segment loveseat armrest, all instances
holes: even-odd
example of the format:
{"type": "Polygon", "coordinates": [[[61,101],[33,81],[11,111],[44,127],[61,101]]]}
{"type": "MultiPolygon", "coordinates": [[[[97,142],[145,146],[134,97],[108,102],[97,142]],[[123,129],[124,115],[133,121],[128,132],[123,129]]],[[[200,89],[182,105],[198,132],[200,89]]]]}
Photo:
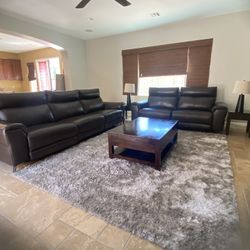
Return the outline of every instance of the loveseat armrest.
{"type": "Polygon", "coordinates": [[[223,131],[224,127],[225,120],[228,110],[227,105],[225,103],[221,102],[218,102],[213,106],[212,111],[213,117],[212,126],[212,130],[215,132],[219,132],[223,131]]]}
{"type": "Polygon", "coordinates": [[[23,162],[29,161],[29,152],[27,136],[27,129],[24,124],[18,123],[10,123],[0,122],[0,160],[5,162],[13,166],[13,171],[15,171],[17,165],[23,162]]]}
{"type": "Polygon", "coordinates": [[[148,107],[148,101],[146,100],[141,100],[143,101],[133,102],[131,106],[132,115],[132,119],[136,119],[138,116],[138,114],[139,110],[144,108],[148,107]]]}
{"type": "Polygon", "coordinates": [[[104,102],[104,105],[105,109],[120,109],[122,110],[125,105],[124,102],[104,102]]]}

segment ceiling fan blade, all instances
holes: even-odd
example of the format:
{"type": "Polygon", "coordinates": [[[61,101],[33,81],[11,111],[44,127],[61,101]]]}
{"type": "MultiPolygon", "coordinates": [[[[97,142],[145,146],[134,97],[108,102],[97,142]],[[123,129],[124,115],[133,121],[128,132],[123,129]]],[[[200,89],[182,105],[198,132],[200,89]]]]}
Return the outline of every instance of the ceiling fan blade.
{"type": "Polygon", "coordinates": [[[131,3],[126,0],[114,0],[120,4],[125,7],[131,5],[131,3]]]}
{"type": "Polygon", "coordinates": [[[83,0],[74,8],[84,8],[90,1],[91,0],[83,0]]]}

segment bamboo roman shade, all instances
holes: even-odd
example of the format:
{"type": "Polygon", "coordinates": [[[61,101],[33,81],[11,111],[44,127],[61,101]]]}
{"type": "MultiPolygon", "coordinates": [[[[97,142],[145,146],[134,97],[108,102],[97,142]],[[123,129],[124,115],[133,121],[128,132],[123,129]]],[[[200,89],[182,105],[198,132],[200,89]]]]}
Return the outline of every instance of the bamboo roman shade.
{"type": "Polygon", "coordinates": [[[139,63],[140,77],[150,77],[154,76],[173,75],[177,75],[186,74],[187,70],[187,56],[188,48],[182,48],[178,49],[171,49],[162,51],[158,51],[140,54],[139,55],[139,63]]]}
{"type": "Polygon", "coordinates": [[[137,93],[138,75],[138,56],[137,54],[133,54],[131,55],[124,55],[123,58],[123,91],[124,89],[125,83],[134,83],[135,85],[136,91],[137,93]]]}
{"type": "Polygon", "coordinates": [[[208,86],[209,74],[211,55],[211,53],[212,45],[208,45],[206,46],[202,46],[190,47],[189,50],[189,60],[187,72],[187,86],[190,87],[206,87],[208,86]]]}
{"type": "Polygon", "coordinates": [[[210,64],[213,39],[202,40],[171,44],[136,49],[124,50],[122,51],[123,61],[123,84],[128,83],[135,83],[137,91],[137,87],[139,77],[149,77],[169,75],[178,75],[187,74],[186,87],[208,87],[210,64]]]}

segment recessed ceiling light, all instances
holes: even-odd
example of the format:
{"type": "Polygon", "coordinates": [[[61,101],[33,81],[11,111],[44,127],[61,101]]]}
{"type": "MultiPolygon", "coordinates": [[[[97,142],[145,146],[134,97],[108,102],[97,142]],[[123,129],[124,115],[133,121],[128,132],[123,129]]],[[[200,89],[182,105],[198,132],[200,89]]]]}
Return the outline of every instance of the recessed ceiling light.
{"type": "Polygon", "coordinates": [[[91,29],[84,29],[86,30],[84,31],[89,33],[94,31],[91,29]]]}
{"type": "Polygon", "coordinates": [[[152,18],[153,17],[159,17],[160,15],[160,13],[159,12],[155,12],[150,14],[152,18]]]}

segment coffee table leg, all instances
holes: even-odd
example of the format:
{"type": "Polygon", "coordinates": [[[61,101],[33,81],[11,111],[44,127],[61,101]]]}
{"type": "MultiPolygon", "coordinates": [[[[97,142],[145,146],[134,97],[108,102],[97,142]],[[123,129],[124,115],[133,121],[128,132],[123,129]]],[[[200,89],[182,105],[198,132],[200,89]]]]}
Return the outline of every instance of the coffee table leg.
{"type": "Polygon", "coordinates": [[[109,157],[112,158],[113,158],[114,152],[114,144],[113,146],[110,142],[109,144],[109,157]]]}
{"type": "Polygon", "coordinates": [[[155,153],[155,167],[157,170],[161,170],[161,153],[162,152],[158,151],[156,152],[155,153]]]}

